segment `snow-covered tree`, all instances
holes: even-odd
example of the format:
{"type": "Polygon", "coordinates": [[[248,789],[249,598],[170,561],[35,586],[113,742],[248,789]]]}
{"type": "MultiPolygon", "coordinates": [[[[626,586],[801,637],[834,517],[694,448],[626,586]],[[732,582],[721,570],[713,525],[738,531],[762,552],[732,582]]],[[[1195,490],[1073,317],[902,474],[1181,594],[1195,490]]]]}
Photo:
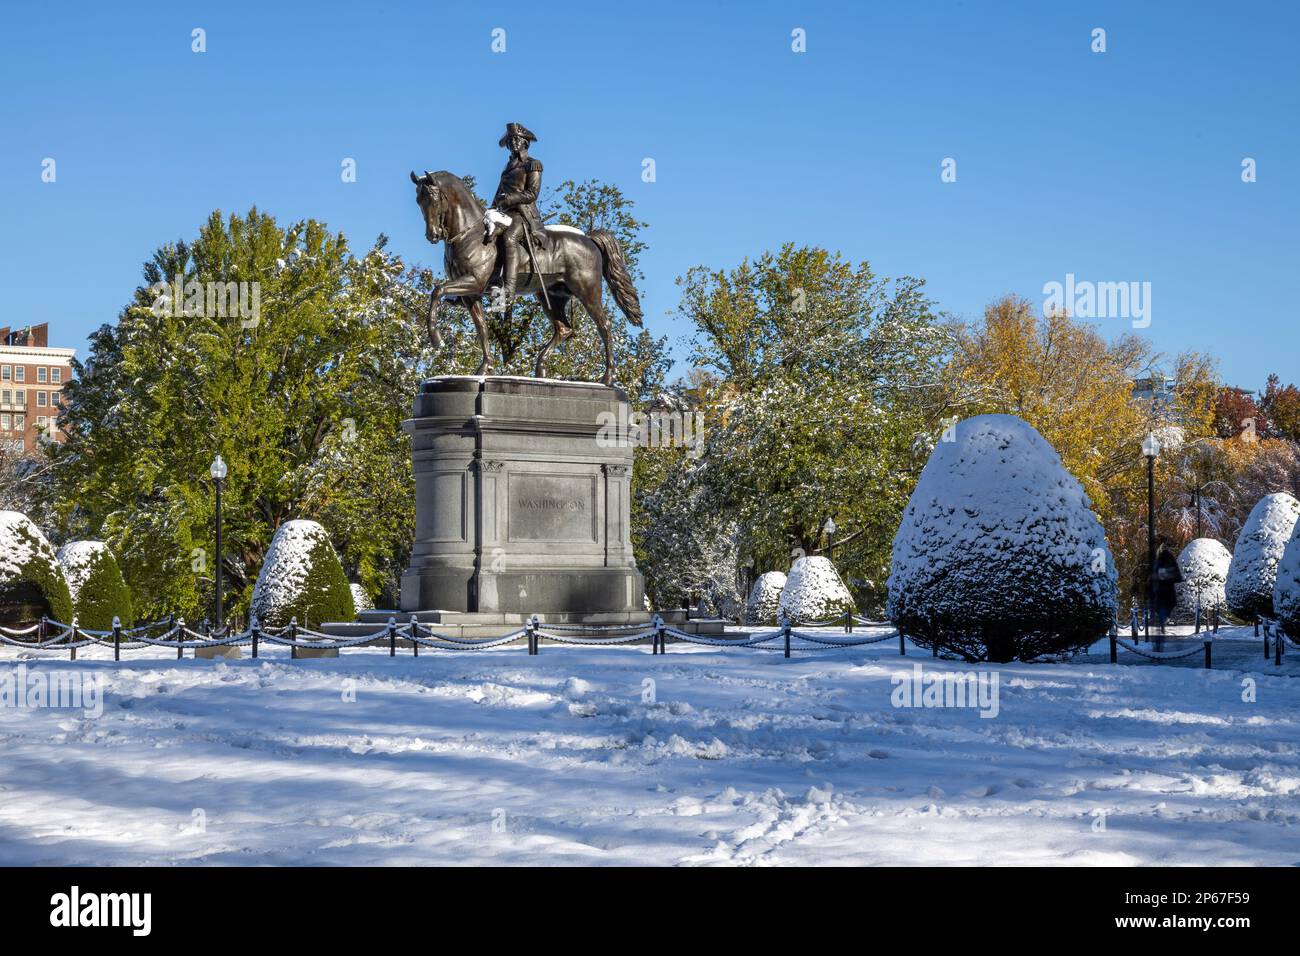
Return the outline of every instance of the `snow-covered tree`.
{"type": "Polygon", "coordinates": [[[758,576],[752,587],[746,604],[745,615],[745,624],[771,624],[776,622],[779,612],[781,595],[787,581],[787,574],[779,571],[769,571],[758,576]]]}
{"type": "Polygon", "coordinates": [[[1066,471],[1054,449],[1024,420],[1008,415],[981,415],[956,424],[949,441],[940,441],[922,472],[895,538],[886,613],[914,641],[929,647],[934,641],[970,660],[1005,661],[1079,651],[1105,633],[1116,615],[1116,572],[1104,532],[1080,483],[1066,471]]]}
{"type": "Polygon", "coordinates": [[[1183,579],[1175,585],[1179,610],[1193,616],[1199,603],[1203,613],[1208,613],[1210,609],[1225,604],[1225,583],[1232,556],[1230,551],[1218,540],[1211,538],[1197,538],[1188,543],[1178,557],[1178,563],[1183,579]]]}
{"type": "Polygon", "coordinates": [[[22,513],[11,511],[0,511],[0,624],[8,626],[27,625],[45,615],[65,623],[70,622],[74,613],[71,595],[55,552],[40,529],[22,513]]]}
{"type": "Polygon", "coordinates": [[[125,626],[129,626],[133,621],[131,595],[115,558],[103,541],[82,540],[68,543],[59,549],[57,556],[67,583],[79,624],[91,630],[108,630],[115,616],[125,626]]]}
{"type": "Polygon", "coordinates": [[[1273,600],[1278,564],[1300,516],[1300,501],[1288,494],[1280,492],[1262,497],[1252,510],[1237,539],[1225,584],[1225,597],[1228,608],[1236,615],[1250,619],[1274,614],[1273,600]]]}
{"type": "Polygon", "coordinates": [[[325,621],[351,620],[356,613],[350,589],[337,555],[324,529],[317,522],[300,519],[286,522],[275,533],[255,585],[252,600],[252,610],[262,625],[283,626],[294,617],[301,626],[316,626],[325,621]]]}
{"type": "Polygon", "coordinates": [[[796,559],[789,573],[779,601],[779,614],[793,623],[819,621],[841,617],[846,611],[853,612],[855,608],[851,594],[828,558],[820,556],[806,556],[796,559]]]}

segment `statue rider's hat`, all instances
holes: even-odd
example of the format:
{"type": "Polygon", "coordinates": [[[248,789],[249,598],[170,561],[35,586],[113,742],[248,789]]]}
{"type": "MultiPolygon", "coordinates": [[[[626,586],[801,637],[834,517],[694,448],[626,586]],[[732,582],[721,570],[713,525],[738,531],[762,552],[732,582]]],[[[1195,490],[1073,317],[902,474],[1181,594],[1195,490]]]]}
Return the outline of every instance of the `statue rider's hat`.
{"type": "Polygon", "coordinates": [[[521,124],[515,123],[508,123],[506,127],[506,131],[500,140],[498,145],[501,147],[506,147],[511,137],[516,135],[524,137],[527,142],[536,142],[537,138],[533,133],[521,124]]]}

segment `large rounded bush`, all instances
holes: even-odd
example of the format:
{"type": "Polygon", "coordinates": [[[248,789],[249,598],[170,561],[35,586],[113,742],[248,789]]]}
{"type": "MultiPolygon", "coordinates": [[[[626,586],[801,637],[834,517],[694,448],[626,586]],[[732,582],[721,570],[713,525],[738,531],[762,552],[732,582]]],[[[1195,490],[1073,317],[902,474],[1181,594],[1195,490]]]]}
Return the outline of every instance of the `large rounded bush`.
{"type": "Polygon", "coordinates": [[[1266,495],[1255,505],[1238,536],[1225,584],[1225,599],[1230,610],[1237,616],[1249,619],[1274,615],[1273,600],[1278,564],[1300,518],[1300,501],[1285,492],[1266,495]]]}
{"type": "Polygon", "coordinates": [[[1294,639],[1300,639],[1300,522],[1297,522],[1292,535],[1287,543],[1277,568],[1273,599],[1274,613],[1283,630],[1294,639]]]}
{"type": "Polygon", "coordinates": [[[853,612],[855,608],[851,594],[828,558],[819,555],[797,558],[791,569],[781,593],[778,613],[793,623],[819,621],[841,617],[846,611],[853,612]]]}
{"type": "Polygon", "coordinates": [[[1117,606],[1117,574],[1102,528],[1080,483],[1065,470],[1055,450],[1028,424],[1015,416],[984,414],[957,424],[951,441],[940,441],[922,472],[895,537],[887,606],[888,617],[915,642],[930,647],[936,642],[970,660],[1004,661],[1080,651],[1109,631],[1117,606]]]}
{"type": "Polygon", "coordinates": [[[69,624],[74,614],[72,599],[64,575],[54,551],[40,529],[23,514],[12,511],[0,511],[0,626],[26,626],[45,616],[69,624]]]}
{"type": "Polygon", "coordinates": [[[133,619],[130,593],[114,556],[104,543],[99,541],[81,540],[64,545],[57,553],[67,583],[79,624],[91,630],[109,630],[114,617],[118,617],[123,626],[130,626],[133,619]]]}
{"type": "Polygon", "coordinates": [[[1183,579],[1175,585],[1179,611],[1194,616],[1198,602],[1203,614],[1225,603],[1225,583],[1232,556],[1230,551],[1219,541],[1211,538],[1198,538],[1188,543],[1178,557],[1178,563],[1183,579]]]}
{"type": "Polygon", "coordinates": [[[251,608],[261,625],[280,628],[295,618],[300,625],[315,627],[326,621],[349,621],[355,617],[355,609],[350,587],[336,553],[324,529],[314,521],[292,520],[277,529],[266,555],[254,588],[251,608]]]}
{"type": "Polygon", "coordinates": [[[762,574],[756,579],[748,597],[745,610],[745,624],[774,624],[777,619],[781,594],[787,580],[787,574],[779,571],[770,571],[762,574]]]}

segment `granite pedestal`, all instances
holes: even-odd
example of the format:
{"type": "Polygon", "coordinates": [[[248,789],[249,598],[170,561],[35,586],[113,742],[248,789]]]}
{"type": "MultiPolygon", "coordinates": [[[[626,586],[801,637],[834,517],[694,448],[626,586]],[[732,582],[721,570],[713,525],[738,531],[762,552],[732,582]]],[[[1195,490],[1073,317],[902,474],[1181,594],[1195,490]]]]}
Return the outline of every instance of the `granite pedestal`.
{"type": "Polygon", "coordinates": [[[409,567],[401,579],[400,608],[406,618],[416,611],[424,621],[509,631],[535,613],[543,622],[635,625],[647,622],[641,576],[635,565],[630,530],[630,483],[634,447],[614,426],[628,421],[626,395],[619,389],[595,384],[498,376],[447,376],[424,381],[404,428],[411,437],[416,489],[416,534],[409,567]]]}

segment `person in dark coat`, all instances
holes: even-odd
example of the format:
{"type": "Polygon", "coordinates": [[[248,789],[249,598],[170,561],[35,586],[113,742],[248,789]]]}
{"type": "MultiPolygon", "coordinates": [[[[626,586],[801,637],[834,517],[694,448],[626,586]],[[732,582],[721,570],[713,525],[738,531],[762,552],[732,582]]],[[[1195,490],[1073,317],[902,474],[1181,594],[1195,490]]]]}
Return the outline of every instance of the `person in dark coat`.
{"type": "Polygon", "coordinates": [[[1154,594],[1154,610],[1161,634],[1165,633],[1165,626],[1177,603],[1176,584],[1182,581],[1183,577],[1175,556],[1167,541],[1162,539],[1156,552],[1154,570],[1155,577],[1154,594]]]}

